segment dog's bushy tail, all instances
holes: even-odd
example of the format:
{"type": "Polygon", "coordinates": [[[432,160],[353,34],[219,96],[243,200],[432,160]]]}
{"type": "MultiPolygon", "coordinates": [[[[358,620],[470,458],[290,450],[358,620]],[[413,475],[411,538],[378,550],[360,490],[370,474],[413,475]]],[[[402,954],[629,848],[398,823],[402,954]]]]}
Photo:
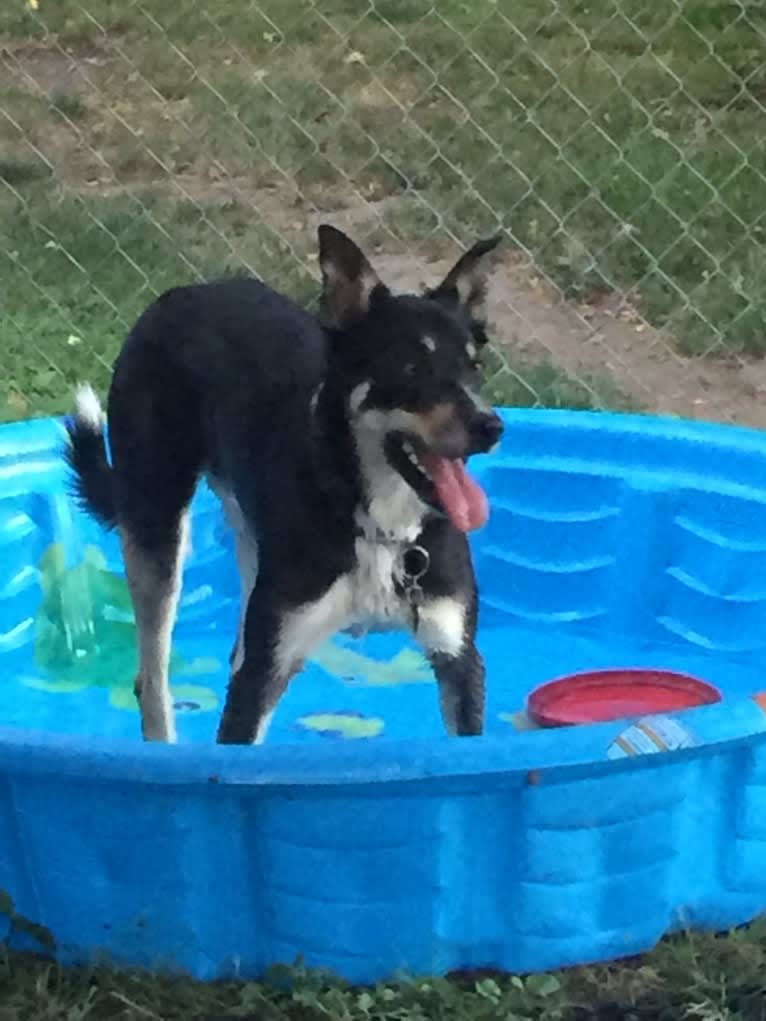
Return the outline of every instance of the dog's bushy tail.
{"type": "Polygon", "coordinates": [[[90,386],[84,385],[77,390],[74,414],[68,417],[66,425],[69,441],[65,454],[67,462],[73,474],[73,488],[76,499],[107,528],[113,528],[117,523],[111,467],[108,460],[104,432],[106,419],[98,398],[90,386]]]}

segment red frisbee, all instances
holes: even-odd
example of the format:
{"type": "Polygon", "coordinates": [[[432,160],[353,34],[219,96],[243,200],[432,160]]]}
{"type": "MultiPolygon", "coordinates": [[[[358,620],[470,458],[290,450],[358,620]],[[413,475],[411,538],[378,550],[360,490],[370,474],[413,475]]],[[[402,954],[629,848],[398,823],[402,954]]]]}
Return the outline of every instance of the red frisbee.
{"type": "Polygon", "coordinates": [[[692,676],[667,670],[636,668],[608,669],[573,674],[551,681],[533,690],[527,701],[527,712],[530,718],[540,726],[551,727],[602,722],[621,718],[676,711],[719,702],[722,697],[720,691],[713,686],[692,676]]]}

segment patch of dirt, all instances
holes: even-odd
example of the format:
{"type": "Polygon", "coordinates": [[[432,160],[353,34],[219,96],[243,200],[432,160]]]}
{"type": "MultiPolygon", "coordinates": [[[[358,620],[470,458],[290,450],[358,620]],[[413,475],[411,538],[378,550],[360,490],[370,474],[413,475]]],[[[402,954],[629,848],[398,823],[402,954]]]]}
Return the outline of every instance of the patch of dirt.
{"type": "Polygon", "coordinates": [[[47,44],[12,44],[7,42],[0,45],[0,71],[4,80],[30,88],[34,92],[49,94],[72,91],[84,92],[88,84],[88,66],[103,66],[107,61],[106,54],[95,50],[91,53],[72,54],[63,49],[51,49],[47,44]]]}
{"type": "Polygon", "coordinates": [[[626,298],[614,293],[597,305],[578,305],[565,301],[553,286],[539,276],[523,256],[510,251],[499,258],[490,286],[490,311],[497,341],[533,358],[545,357],[575,376],[608,375],[645,410],[699,419],[731,421],[766,428],[766,363],[681,356],[669,335],[649,325],[626,298]]]}
{"type": "Polygon", "coordinates": [[[64,104],[62,117],[30,120],[28,112],[21,110],[21,131],[26,144],[23,148],[16,145],[13,150],[27,156],[31,153],[48,165],[61,183],[83,183],[95,180],[108,169],[102,156],[86,143],[81,128],[67,115],[67,104],[82,103],[84,111],[94,91],[92,76],[95,70],[109,63],[107,53],[93,49],[76,55],[60,48],[52,49],[43,44],[5,44],[0,45],[0,88],[20,89],[39,100],[64,104]]]}
{"type": "Polygon", "coordinates": [[[681,356],[667,334],[650,326],[627,300],[615,293],[597,306],[579,306],[563,300],[555,288],[537,274],[524,257],[512,252],[501,257],[494,273],[489,291],[491,315],[497,341],[529,356],[546,358],[576,376],[608,375],[645,410],[699,419],[729,421],[766,428],[766,365],[762,362],[739,362],[681,356]]]}

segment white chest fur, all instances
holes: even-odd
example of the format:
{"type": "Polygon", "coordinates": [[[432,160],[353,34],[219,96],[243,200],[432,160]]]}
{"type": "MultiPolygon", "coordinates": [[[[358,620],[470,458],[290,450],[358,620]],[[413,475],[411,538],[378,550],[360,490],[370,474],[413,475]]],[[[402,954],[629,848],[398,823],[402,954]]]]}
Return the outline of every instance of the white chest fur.
{"type": "Polygon", "coordinates": [[[353,623],[363,627],[369,625],[400,627],[404,622],[404,602],[395,590],[396,579],[401,578],[401,552],[398,547],[380,544],[365,537],[358,537],[355,542],[356,564],[349,577],[351,596],[350,615],[353,623]]]}
{"type": "Polygon", "coordinates": [[[288,677],[315,647],[339,630],[361,631],[370,627],[401,627],[404,622],[404,602],[398,596],[395,589],[395,577],[399,562],[397,550],[360,537],[355,540],[356,561],[352,570],[340,576],[318,600],[289,612],[282,620],[277,651],[278,670],[288,677]]]}

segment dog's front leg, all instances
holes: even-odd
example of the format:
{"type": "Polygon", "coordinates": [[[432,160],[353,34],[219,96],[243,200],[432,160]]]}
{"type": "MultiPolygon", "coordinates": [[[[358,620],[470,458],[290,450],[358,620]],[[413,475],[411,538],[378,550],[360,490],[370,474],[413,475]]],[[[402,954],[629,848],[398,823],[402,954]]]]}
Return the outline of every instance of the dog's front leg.
{"type": "Polygon", "coordinates": [[[249,611],[253,601],[251,596],[232,657],[232,670],[224,708],[218,730],[217,742],[229,744],[254,744],[264,740],[272,714],[290,679],[290,674],[279,661],[276,653],[279,636],[278,613],[266,611],[256,614],[249,611]]]}
{"type": "Polygon", "coordinates": [[[422,646],[432,666],[438,682],[442,717],[447,731],[451,734],[461,736],[480,735],[483,731],[485,707],[485,670],[483,660],[475,644],[476,621],[475,609],[455,597],[444,596],[427,600],[419,611],[415,635],[422,646]]]}
{"type": "Polygon", "coordinates": [[[292,676],[302,668],[304,659],[319,645],[348,622],[351,602],[348,578],[341,575],[318,599],[290,607],[277,600],[264,583],[258,582],[250,596],[232,666],[232,673],[217,738],[218,743],[237,744],[261,743],[265,738],[272,715],[292,676]]]}
{"type": "Polygon", "coordinates": [[[465,645],[461,653],[455,657],[442,653],[433,653],[429,657],[439,685],[441,711],[445,726],[449,733],[459,736],[481,735],[483,731],[485,707],[485,670],[483,660],[475,644],[471,641],[465,645]]]}

